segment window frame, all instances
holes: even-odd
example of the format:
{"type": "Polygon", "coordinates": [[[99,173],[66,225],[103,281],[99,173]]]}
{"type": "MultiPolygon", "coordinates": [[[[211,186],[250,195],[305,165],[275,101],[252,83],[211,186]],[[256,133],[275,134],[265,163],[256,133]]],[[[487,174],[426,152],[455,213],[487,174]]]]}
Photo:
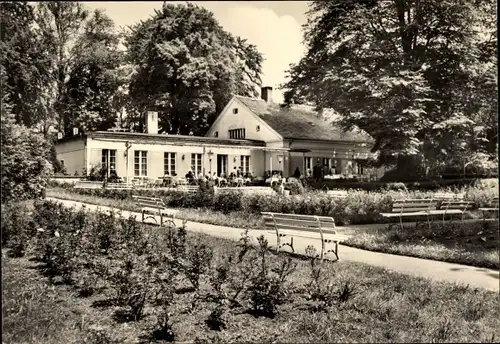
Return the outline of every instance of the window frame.
{"type": "Polygon", "coordinates": [[[111,172],[112,171],[116,172],[116,156],[117,150],[115,149],[102,149],[101,152],[101,164],[106,166],[106,175],[109,176],[111,172]]]}
{"type": "Polygon", "coordinates": [[[137,177],[147,177],[148,175],[148,151],[139,150],[135,150],[134,153],[134,176],[137,177]],[[139,168],[136,167],[138,166],[139,168]]]}
{"type": "Polygon", "coordinates": [[[250,155],[240,155],[240,171],[244,174],[246,174],[250,172],[250,155]]]}
{"type": "Polygon", "coordinates": [[[168,175],[173,176],[176,172],[176,168],[177,162],[176,160],[177,156],[175,152],[164,152],[164,174],[165,176],[168,172],[168,175]]]}
{"type": "Polygon", "coordinates": [[[198,176],[201,172],[202,174],[202,164],[203,166],[202,158],[202,154],[200,153],[191,153],[191,170],[195,176],[198,176]]]}

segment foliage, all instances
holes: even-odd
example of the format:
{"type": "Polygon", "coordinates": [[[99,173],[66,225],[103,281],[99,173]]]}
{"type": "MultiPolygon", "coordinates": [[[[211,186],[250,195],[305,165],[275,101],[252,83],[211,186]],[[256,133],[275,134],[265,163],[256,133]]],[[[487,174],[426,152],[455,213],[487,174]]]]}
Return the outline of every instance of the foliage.
{"type": "Polygon", "coordinates": [[[123,86],[123,81],[118,74],[122,61],[122,53],[118,50],[119,36],[114,30],[114,22],[101,10],[95,10],[92,15],[83,25],[83,31],[78,38],[79,44],[74,46],[71,52],[73,57],[69,74],[69,78],[65,85],[63,98],[66,135],[71,135],[73,126],[85,131],[107,130],[115,125],[116,115],[121,109],[119,102],[114,98],[118,96],[119,88],[123,86]]]}
{"type": "Polygon", "coordinates": [[[473,2],[467,1],[397,1],[367,1],[363,2],[341,1],[326,2],[316,1],[312,2],[304,34],[307,52],[298,64],[291,67],[289,81],[285,84],[287,101],[311,102],[319,108],[335,109],[340,116],[338,122],[345,129],[362,129],[375,139],[373,150],[379,153],[379,164],[407,166],[409,171],[421,165],[420,176],[437,175],[447,164],[462,166],[474,151],[494,155],[496,148],[498,119],[496,114],[497,86],[495,51],[496,41],[494,1],[473,2]]]}
{"type": "Polygon", "coordinates": [[[131,121],[136,122],[145,111],[151,110],[159,111],[160,128],[166,133],[195,134],[203,134],[233,94],[255,95],[255,89],[260,83],[262,56],[255,47],[223,30],[211,12],[192,4],[185,5],[165,3],[161,10],[157,11],[153,17],[134,26],[126,39],[129,60],[136,67],[136,72],[132,75],[129,90],[132,103],[129,111],[131,121]]]}
{"type": "Polygon", "coordinates": [[[1,111],[1,179],[2,177],[1,185],[2,189],[1,198],[1,203],[13,200],[31,199],[39,196],[43,187],[45,186],[51,173],[52,168],[49,162],[49,148],[48,144],[41,135],[36,133],[22,125],[17,124],[6,104],[2,104],[1,111]]]}
{"type": "Polygon", "coordinates": [[[46,86],[46,91],[49,96],[48,103],[48,107],[51,111],[55,111],[55,118],[52,119],[57,123],[58,131],[64,132],[65,125],[64,120],[64,99],[66,83],[68,79],[71,68],[72,55],[71,52],[71,46],[75,45],[81,29],[88,16],[88,12],[81,3],[73,2],[56,1],[50,2],[46,1],[38,3],[35,10],[36,16],[36,22],[39,28],[39,34],[45,49],[45,55],[49,59],[50,63],[47,71],[50,76],[46,86]]]}
{"type": "Polygon", "coordinates": [[[37,127],[41,133],[47,134],[50,123],[51,111],[47,106],[48,96],[45,87],[50,77],[50,60],[45,52],[45,47],[40,37],[34,28],[35,20],[35,13],[33,7],[26,2],[18,2],[10,1],[0,3],[2,23],[0,46],[1,76],[1,96],[2,102],[9,105],[17,123],[30,127],[37,127]]]}

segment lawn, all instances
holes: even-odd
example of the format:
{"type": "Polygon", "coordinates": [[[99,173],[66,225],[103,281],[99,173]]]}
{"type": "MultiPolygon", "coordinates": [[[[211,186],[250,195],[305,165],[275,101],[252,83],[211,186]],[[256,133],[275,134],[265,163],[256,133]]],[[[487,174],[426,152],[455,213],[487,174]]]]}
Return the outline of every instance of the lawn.
{"type": "Polygon", "coordinates": [[[265,243],[252,247],[242,241],[237,245],[231,241],[198,234],[188,234],[184,242],[182,230],[160,231],[158,227],[111,220],[108,216],[77,213],[55,214],[51,205],[38,208],[38,214],[52,214],[50,221],[36,220],[45,223],[43,235],[31,241],[25,257],[2,259],[4,303],[3,337],[5,343],[52,343],[65,342],[134,343],[164,340],[207,342],[484,342],[497,342],[500,334],[500,318],[497,293],[409,276],[362,264],[341,261],[336,263],[291,258],[284,254],[276,255],[265,249],[265,243]],[[41,258],[40,252],[51,252],[52,258],[41,258]],[[103,223],[109,224],[103,237],[103,223]],[[47,251],[49,245],[59,249],[47,251]],[[60,236],[54,237],[53,232],[57,230],[60,236]]]}
{"type": "MultiPolygon", "coordinates": [[[[458,220],[443,226],[438,220],[434,223],[431,230],[426,226],[415,227],[407,224],[403,230],[396,226],[389,230],[385,227],[360,225],[355,225],[337,228],[339,233],[352,236],[343,244],[354,247],[374,251],[415,257],[495,269],[500,268],[498,221],[481,222],[466,222],[463,226],[458,220]]],[[[240,228],[260,229],[264,228],[262,219],[259,215],[243,212],[235,212],[228,214],[213,211],[209,209],[179,209],[179,218],[191,221],[240,228]]],[[[47,196],[52,197],[123,209],[133,211],[139,211],[135,203],[129,200],[117,200],[95,196],[81,195],[73,193],[66,189],[58,188],[47,190],[47,196]]]]}

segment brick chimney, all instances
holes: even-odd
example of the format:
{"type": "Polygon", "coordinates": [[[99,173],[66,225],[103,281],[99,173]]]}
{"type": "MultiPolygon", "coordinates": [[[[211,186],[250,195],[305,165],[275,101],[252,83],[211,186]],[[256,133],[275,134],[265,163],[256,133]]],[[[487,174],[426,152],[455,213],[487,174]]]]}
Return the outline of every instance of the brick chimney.
{"type": "Polygon", "coordinates": [[[261,99],[262,99],[268,103],[272,103],[272,87],[268,86],[261,88],[261,99]]]}
{"type": "Polygon", "coordinates": [[[153,111],[149,111],[146,113],[145,124],[146,133],[149,134],[158,134],[158,112],[153,111]]]}

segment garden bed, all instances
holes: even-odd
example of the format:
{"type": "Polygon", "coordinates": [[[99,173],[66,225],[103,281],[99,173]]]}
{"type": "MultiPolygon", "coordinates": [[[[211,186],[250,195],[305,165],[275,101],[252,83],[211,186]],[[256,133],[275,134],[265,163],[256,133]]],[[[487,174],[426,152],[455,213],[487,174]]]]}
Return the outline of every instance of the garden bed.
{"type": "MultiPolygon", "coordinates": [[[[490,221],[484,224],[480,221],[476,223],[467,222],[462,225],[459,221],[447,222],[444,228],[440,221],[435,221],[430,231],[426,225],[416,228],[409,223],[403,231],[397,225],[392,229],[364,226],[350,226],[339,228],[337,232],[351,236],[343,245],[374,251],[435,260],[488,268],[500,268],[498,245],[499,238],[497,227],[498,222],[490,221]]],[[[179,208],[178,218],[191,221],[238,228],[263,229],[264,224],[261,216],[243,211],[224,213],[207,209],[179,208]]],[[[49,189],[47,195],[52,197],[133,211],[141,210],[129,199],[119,200],[95,196],[90,196],[73,193],[69,190],[60,189],[54,190],[49,189]]]]}
{"type": "Polygon", "coordinates": [[[4,223],[2,230],[9,234],[8,252],[21,257],[2,260],[7,283],[4,287],[6,313],[4,319],[3,337],[10,343],[56,343],[64,337],[64,342],[136,343],[163,340],[210,342],[432,342],[494,342],[500,334],[500,316],[497,304],[497,293],[446,283],[433,282],[365,265],[348,262],[320,263],[315,260],[296,260],[284,255],[271,254],[262,240],[257,247],[250,247],[243,239],[238,246],[234,242],[196,234],[187,234],[181,229],[165,230],[103,215],[72,211],[50,202],[39,202],[29,216],[22,207],[11,208],[21,213],[12,221],[4,223]],[[51,313],[27,312],[25,307],[29,304],[37,305],[43,302],[51,313]],[[51,331],[29,333],[34,326],[40,326],[40,319],[46,319],[51,331]],[[25,322],[20,321],[16,314],[27,314],[25,322]],[[29,244],[21,250],[16,245],[23,241],[29,244]],[[36,293],[25,292],[36,285],[36,293]],[[49,278],[35,272],[51,273],[49,278]],[[31,284],[24,283],[27,275],[31,284]]]}

